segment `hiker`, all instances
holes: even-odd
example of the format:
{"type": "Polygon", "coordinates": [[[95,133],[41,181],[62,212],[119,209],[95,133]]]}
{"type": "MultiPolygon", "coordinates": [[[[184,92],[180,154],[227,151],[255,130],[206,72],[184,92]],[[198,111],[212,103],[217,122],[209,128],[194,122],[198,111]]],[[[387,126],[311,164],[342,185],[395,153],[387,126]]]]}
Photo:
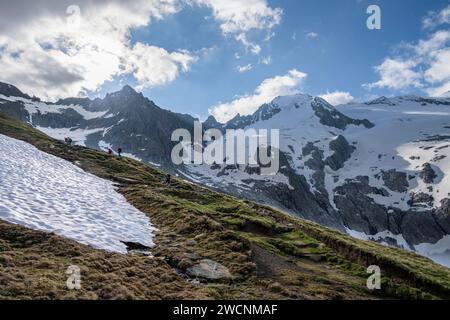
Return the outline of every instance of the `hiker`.
{"type": "Polygon", "coordinates": [[[171,175],[169,174],[167,174],[165,178],[165,182],[166,184],[170,184],[171,182],[171,175]]]}
{"type": "Polygon", "coordinates": [[[118,153],[119,157],[121,157],[122,149],[123,148],[118,148],[118,153]]]}
{"type": "Polygon", "coordinates": [[[65,143],[70,146],[72,143],[72,139],[68,137],[65,137],[64,140],[65,143]]]}
{"type": "Polygon", "coordinates": [[[108,148],[108,154],[111,155],[113,154],[113,152],[111,148],[108,148]]]}

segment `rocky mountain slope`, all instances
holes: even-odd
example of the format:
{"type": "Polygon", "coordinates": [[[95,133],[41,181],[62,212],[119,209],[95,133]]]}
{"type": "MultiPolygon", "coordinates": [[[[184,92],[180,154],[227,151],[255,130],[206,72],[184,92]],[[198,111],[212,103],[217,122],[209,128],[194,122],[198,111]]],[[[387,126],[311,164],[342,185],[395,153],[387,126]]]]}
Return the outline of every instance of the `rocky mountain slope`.
{"type": "Polygon", "coordinates": [[[214,166],[188,166],[186,170],[190,178],[201,183],[228,190],[235,194],[274,205],[311,220],[345,231],[358,238],[369,239],[415,251],[430,257],[443,264],[450,266],[450,100],[415,97],[382,98],[366,103],[341,106],[337,109],[322,99],[303,95],[289,97],[281,97],[262,107],[252,116],[237,117],[223,127],[250,129],[280,129],[281,171],[275,176],[258,176],[246,167],[214,166]]]}
{"type": "MultiPolygon", "coordinates": [[[[207,299],[366,299],[389,298],[450,298],[450,271],[428,259],[406,251],[359,240],[308,221],[290,216],[269,207],[231,197],[185,181],[174,179],[170,185],[164,184],[164,173],[141,162],[126,158],[120,158],[80,146],[70,146],[49,137],[27,124],[18,122],[0,113],[0,134],[4,140],[49,154],[41,159],[43,166],[49,157],[58,157],[86,172],[116,184],[117,191],[131,204],[147,216],[158,230],[154,238],[155,245],[151,249],[127,242],[127,254],[102,251],[68,238],[7,222],[2,219],[4,212],[0,210],[0,298],[82,299],[207,299]],[[382,271],[382,290],[369,291],[366,286],[368,265],[379,265],[382,271]],[[81,269],[81,290],[67,290],[67,268],[73,264],[81,269]]],[[[49,217],[32,198],[22,198],[24,204],[31,203],[30,210],[39,218],[49,217]]],[[[58,214],[51,219],[63,219],[58,214]]],[[[15,193],[11,193],[11,199],[15,199],[15,193]]]]}
{"type": "Polygon", "coordinates": [[[194,119],[187,115],[177,114],[160,108],[151,101],[139,94],[127,85],[119,92],[109,94],[103,99],[72,98],[62,99],[55,103],[46,103],[21,93],[19,89],[7,84],[0,84],[0,110],[16,119],[29,123],[44,132],[56,138],[71,137],[76,144],[103,149],[110,147],[116,150],[119,146],[130,152],[130,156],[149,162],[163,164],[170,167],[170,156],[173,145],[170,141],[171,134],[175,129],[182,128],[192,130],[194,119]]]}
{"type": "Polygon", "coordinates": [[[12,86],[3,83],[0,87],[0,110],[19,120],[31,123],[40,130],[58,139],[69,136],[78,144],[98,149],[122,147],[128,156],[150,163],[186,179],[241,197],[268,204],[293,214],[348,233],[359,238],[368,239],[418,252],[446,265],[450,265],[450,197],[449,193],[450,137],[450,98],[426,98],[410,96],[394,98],[380,98],[371,102],[334,107],[322,99],[305,95],[278,98],[260,108],[255,114],[248,116],[237,116],[226,124],[219,124],[212,116],[205,121],[204,128],[231,129],[280,129],[280,172],[274,176],[263,176],[248,166],[204,165],[174,166],[169,157],[174,144],[169,141],[173,130],[184,127],[191,131],[194,119],[190,116],[173,113],[162,109],[129,87],[100,99],[93,100],[72,98],[61,100],[53,105],[28,96],[12,86]]]}

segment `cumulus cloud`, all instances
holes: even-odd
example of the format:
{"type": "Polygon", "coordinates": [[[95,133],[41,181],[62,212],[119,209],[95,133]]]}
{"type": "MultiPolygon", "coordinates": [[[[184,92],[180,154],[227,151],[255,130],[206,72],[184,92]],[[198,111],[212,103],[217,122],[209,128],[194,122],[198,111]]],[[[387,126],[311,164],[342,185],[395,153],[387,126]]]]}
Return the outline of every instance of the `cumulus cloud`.
{"type": "Polygon", "coordinates": [[[324,99],[331,104],[335,106],[348,103],[354,101],[354,97],[348,92],[336,91],[332,92],[328,92],[325,94],[320,95],[320,97],[324,99]]]}
{"type": "Polygon", "coordinates": [[[273,8],[269,6],[266,0],[191,0],[197,3],[206,6],[212,9],[214,18],[220,23],[220,27],[224,35],[229,35],[234,36],[236,40],[240,41],[248,50],[254,54],[260,54],[261,47],[248,39],[248,31],[266,31],[266,40],[274,36],[272,29],[281,22],[283,11],[279,8],[273,8]]]}
{"type": "Polygon", "coordinates": [[[318,33],[314,32],[310,32],[306,33],[306,38],[311,39],[317,38],[318,37],[318,33]]]}
{"type": "Polygon", "coordinates": [[[180,74],[189,70],[191,66],[199,57],[194,53],[183,50],[170,52],[147,43],[132,43],[130,33],[132,29],[150,25],[153,21],[163,19],[181,10],[187,5],[196,4],[210,8],[222,31],[225,36],[232,35],[250,51],[256,54],[261,51],[260,46],[247,39],[247,32],[254,30],[270,31],[272,27],[280,22],[282,10],[269,7],[265,0],[122,0],[78,0],[75,7],[72,0],[37,0],[33,1],[17,0],[9,2],[2,2],[0,13],[0,80],[16,84],[25,91],[52,100],[62,97],[78,95],[97,90],[106,82],[119,76],[132,75],[136,80],[140,88],[158,86],[175,80],[180,74]]]}
{"type": "Polygon", "coordinates": [[[262,105],[271,101],[278,96],[290,95],[299,93],[301,84],[308,75],[295,69],[288,71],[287,74],[266,79],[258,86],[252,94],[245,95],[230,102],[218,104],[209,109],[209,113],[215,117],[218,121],[223,123],[228,121],[238,114],[243,115],[248,115],[253,113],[262,105]]]}
{"type": "MultiPolygon", "coordinates": [[[[414,43],[402,44],[402,54],[394,57],[388,57],[379,65],[374,68],[380,78],[377,82],[364,85],[369,89],[378,88],[385,88],[404,91],[413,88],[418,88],[432,96],[439,96],[445,94],[450,88],[450,54],[450,30],[443,28],[439,30],[435,30],[426,37],[414,43]]],[[[439,12],[431,13],[422,21],[427,28],[435,28],[447,24],[450,14],[450,5],[439,12]],[[430,18],[433,23],[432,27],[429,20],[430,18]]]]}
{"type": "MultiPolygon", "coordinates": [[[[142,87],[149,87],[166,83],[175,79],[179,72],[186,71],[190,63],[196,59],[187,52],[177,52],[169,53],[163,49],[139,44],[131,45],[129,37],[130,29],[148,25],[152,19],[160,19],[179,10],[175,0],[159,0],[151,1],[140,0],[136,1],[101,1],[97,2],[81,1],[82,7],[69,6],[68,16],[65,11],[45,12],[24,21],[16,27],[0,34],[0,67],[3,71],[1,75],[2,80],[16,84],[26,91],[48,99],[54,99],[70,95],[78,95],[83,92],[96,90],[106,81],[111,80],[116,76],[129,73],[133,75],[142,87]]],[[[47,5],[49,9],[54,7],[47,5]]]]}
{"type": "Polygon", "coordinates": [[[173,81],[178,77],[179,73],[188,71],[189,67],[197,58],[192,56],[188,51],[179,51],[170,53],[164,49],[157,47],[139,43],[129,50],[127,57],[127,63],[125,73],[132,73],[140,84],[141,88],[155,86],[173,81]]]}
{"type": "Polygon", "coordinates": [[[418,62],[411,60],[407,60],[386,58],[382,64],[375,67],[376,72],[380,75],[380,80],[374,83],[367,85],[370,88],[388,88],[396,90],[403,89],[413,86],[418,87],[422,86],[420,79],[421,79],[421,75],[418,71],[414,71],[418,64],[418,62]]]}

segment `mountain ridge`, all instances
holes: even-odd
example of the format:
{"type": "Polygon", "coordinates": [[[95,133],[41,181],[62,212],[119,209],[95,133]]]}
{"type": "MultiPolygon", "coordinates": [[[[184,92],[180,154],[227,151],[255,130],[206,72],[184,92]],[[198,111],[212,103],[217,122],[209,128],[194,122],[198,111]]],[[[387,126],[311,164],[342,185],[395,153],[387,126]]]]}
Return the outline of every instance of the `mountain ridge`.
{"type": "Polygon", "coordinates": [[[450,125],[448,106],[450,99],[409,96],[393,98],[382,97],[367,103],[356,103],[335,107],[320,98],[304,95],[281,97],[261,106],[252,116],[237,116],[226,124],[220,124],[211,117],[204,123],[204,130],[214,127],[223,131],[227,129],[281,129],[280,171],[275,177],[263,177],[250,167],[220,166],[174,166],[171,161],[171,151],[175,143],[170,141],[171,131],[183,127],[192,132],[194,118],[164,110],[128,86],[124,89],[91,103],[94,107],[48,105],[25,98],[0,97],[0,110],[21,121],[32,123],[46,133],[56,138],[73,137],[76,143],[97,149],[122,148],[127,155],[155,165],[171,173],[242,198],[252,199],[281,209],[290,213],[351,234],[356,237],[373,240],[434,256],[441,263],[449,264],[450,245],[446,243],[450,232],[450,201],[446,201],[446,192],[450,140],[448,132],[450,125]]]}
{"type": "Polygon", "coordinates": [[[308,221],[292,217],[266,206],[234,198],[194,184],[175,179],[170,186],[165,185],[163,172],[135,160],[110,156],[106,153],[79,146],[69,146],[27,125],[0,114],[0,134],[29,143],[40,150],[69,161],[85,171],[118,184],[118,191],[133,205],[146,214],[160,231],[156,234],[155,247],[151,249],[155,258],[150,258],[142,252],[132,250],[127,254],[106,253],[58,236],[28,229],[0,221],[0,229],[3,236],[0,240],[0,270],[6,262],[8,266],[0,275],[3,284],[0,295],[16,298],[41,298],[50,296],[54,298],[112,299],[185,298],[208,299],[259,298],[270,299],[341,299],[396,298],[425,299],[448,298],[450,294],[450,270],[420,256],[398,249],[358,240],[308,221]],[[229,271],[233,278],[211,279],[200,278],[199,282],[189,282],[197,278],[188,271],[199,262],[206,264],[205,259],[214,260],[229,271]],[[66,275],[64,271],[68,264],[80,265],[83,277],[81,290],[70,291],[65,288],[66,275]],[[378,264],[383,270],[381,291],[371,291],[366,288],[366,266],[378,264]],[[24,272],[29,279],[35,279],[26,287],[18,280],[24,272]],[[114,286],[109,279],[114,278],[114,286]]]}

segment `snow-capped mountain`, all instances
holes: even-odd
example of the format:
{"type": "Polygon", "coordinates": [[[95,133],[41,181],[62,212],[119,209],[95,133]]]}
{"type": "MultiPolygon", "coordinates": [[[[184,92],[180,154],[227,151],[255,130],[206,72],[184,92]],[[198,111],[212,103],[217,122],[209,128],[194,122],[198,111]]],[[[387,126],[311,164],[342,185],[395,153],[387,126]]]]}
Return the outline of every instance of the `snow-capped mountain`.
{"type": "Polygon", "coordinates": [[[282,168],[279,175],[272,177],[256,176],[246,168],[191,166],[188,169],[192,178],[198,181],[278,206],[317,222],[345,230],[353,236],[395,245],[427,255],[450,266],[450,99],[408,96],[389,99],[384,97],[367,103],[350,104],[336,108],[321,99],[303,95],[277,98],[250,117],[232,120],[233,126],[240,122],[242,128],[268,129],[273,128],[281,129],[282,168]]]}
{"type": "Polygon", "coordinates": [[[175,129],[192,127],[194,119],[190,116],[171,112],[160,108],[130,87],[126,86],[120,91],[109,94],[103,99],[72,98],[62,99],[55,103],[42,102],[37,98],[31,98],[12,85],[0,84],[0,111],[22,121],[27,122],[49,135],[58,139],[69,137],[77,144],[103,150],[110,147],[115,150],[123,148],[125,155],[156,164],[165,164],[170,165],[170,156],[173,145],[170,141],[171,134],[175,129]]]}
{"type": "Polygon", "coordinates": [[[196,182],[242,197],[257,200],[283,209],[291,213],[346,232],[356,237],[370,239],[416,251],[450,266],[450,98],[425,98],[413,96],[390,98],[383,97],[366,103],[357,103],[334,107],[321,98],[304,95],[277,98],[273,101],[260,107],[252,116],[237,116],[226,124],[220,124],[211,116],[204,124],[204,129],[280,129],[280,172],[273,176],[263,176],[248,166],[212,165],[193,165],[176,167],[171,163],[170,155],[173,145],[170,141],[172,131],[181,127],[192,130],[194,118],[164,110],[129,87],[95,100],[72,98],[60,100],[55,104],[45,103],[21,93],[17,88],[4,84],[0,86],[0,111],[33,125],[55,138],[71,137],[76,143],[99,149],[121,147],[130,155],[196,182]]]}

